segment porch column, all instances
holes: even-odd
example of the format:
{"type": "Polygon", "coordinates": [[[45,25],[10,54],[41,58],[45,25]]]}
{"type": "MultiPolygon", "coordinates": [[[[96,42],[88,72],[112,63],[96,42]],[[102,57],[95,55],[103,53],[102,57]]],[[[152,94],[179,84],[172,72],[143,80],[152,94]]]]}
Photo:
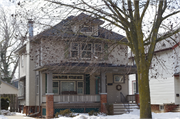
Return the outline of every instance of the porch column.
{"type": "Polygon", "coordinates": [[[52,72],[51,72],[47,74],[47,86],[46,101],[46,117],[49,118],[53,118],[54,112],[54,95],[52,91],[53,83],[52,84],[53,80],[52,82],[53,77],[52,72]]]}
{"type": "Polygon", "coordinates": [[[138,83],[138,75],[136,73],[136,91],[135,98],[137,105],[140,105],[139,100],[139,96],[138,83]]]}
{"type": "Polygon", "coordinates": [[[101,89],[100,98],[101,108],[101,112],[106,113],[106,110],[105,103],[107,103],[107,97],[106,86],[106,82],[105,78],[106,80],[105,73],[106,72],[101,72],[101,89]]]}

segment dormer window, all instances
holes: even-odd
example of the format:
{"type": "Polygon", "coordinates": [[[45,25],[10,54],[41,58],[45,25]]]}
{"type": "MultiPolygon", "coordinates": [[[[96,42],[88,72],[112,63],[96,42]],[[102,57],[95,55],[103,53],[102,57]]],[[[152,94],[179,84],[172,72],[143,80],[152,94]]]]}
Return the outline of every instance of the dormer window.
{"type": "Polygon", "coordinates": [[[91,26],[82,25],[84,26],[81,28],[81,32],[93,32],[93,27],[91,26]]]}

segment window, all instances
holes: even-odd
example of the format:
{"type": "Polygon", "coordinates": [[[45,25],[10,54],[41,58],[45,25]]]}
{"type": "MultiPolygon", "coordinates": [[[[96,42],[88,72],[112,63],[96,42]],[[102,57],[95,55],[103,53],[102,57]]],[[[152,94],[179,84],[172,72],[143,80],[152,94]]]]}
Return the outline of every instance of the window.
{"type": "Polygon", "coordinates": [[[36,93],[39,94],[39,75],[36,75],[36,93]]]}
{"type": "Polygon", "coordinates": [[[78,54],[79,49],[78,51],[79,47],[79,44],[77,43],[71,43],[71,57],[74,58],[78,58],[78,57],[79,52],[78,54]]]}
{"type": "Polygon", "coordinates": [[[122,75],[114,75],[114,83],[124,83],[124,76],[122,75]]]}
{"type": "Polygon", "coordinates": [[[24,80],[20,80],[22,81],[19,81],[18,86],[18,97],[24,97],[24,92],[25,94],[24,89],[24,82],[25,84],[24,80]]]}
{"type": "Polygon", "coordinates": [[[77,94],[83,94],[84,92],[84,90],[83,81],[78,81],[77,84],[77,94]]]}
{"type": "Polygon", "coordinates": [[[164,111],[164,105],[159,105],[159,109],[160,111],[164,111]]]}
{"type": "Polygon", "coordinates": [[[102,45],[99,43],[95,43],[94,48],[95,55],[96,57],[101,58],[102,56],[101,57],[102,51],[102,45]]]}
{"type": "Polygon", "coordinates": [[[132,81],[132,90],[133,92],[131,93],[135,94],[136,92],[136,81],[132,81]]]}
{"type": "Polygon", "coordinates": [[[93,32],[93,27],[92,26],[88,26],[84,25],[81,29],[81,32],[93,32]]]}
{"type": "Polygon", "coordinates": [[[21,55],[21,67],[25,66],[24,65],[24,55],[21,55]]]}
{"type": "Polygon", "coordinates": [[[64,91],[75,91],[75,82],[73,81],[61,81],[61,89],[62,93],[64,91]]]}
{"type": "Polygon", "coordinates": [[[55,94],[59,94],[59,82],[57,81],[53,81],[53,93],[55,94]]]}
{"type": "Polygon", "coordinates": [[[81,54],[82,52],[81,57],[84,58],[91,58],[91,48],[92,50],[91,45],[93,44],[89,43],[82,43],[81,46],[81,54]]]}

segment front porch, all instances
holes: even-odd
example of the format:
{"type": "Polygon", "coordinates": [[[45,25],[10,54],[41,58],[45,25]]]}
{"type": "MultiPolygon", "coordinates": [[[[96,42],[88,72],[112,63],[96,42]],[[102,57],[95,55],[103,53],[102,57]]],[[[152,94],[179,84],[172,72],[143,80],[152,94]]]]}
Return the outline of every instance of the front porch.
{"type": "MultiPolygon", "coordinates": [[[[68,108],[74,112],[88,112],[92,110],[103,112],[105,112],[105,104],[107,103],[111,104],[116,103],[122,103],[120,92],[124,95],[125,98],[127,95],[126,101],[128,99],[133,102],[134,102],[135,96],[127,96],[129,94],[128,85],[128,75],[129,73],[133,73],[137,72],[135,67],[123,66],[101,65],[100,67],[99,65],[94,73],[90,72],[97,67],[92,67],[75,67],[73,70],[72,65],[68,72],[66,72],[61,71],[66,67],[62,66],[60,66],[55,68],[53,66],[45,67],[38,69],[41,73],[42,81],[45,85],[42,84],[42,91],[44,92],[42,96],[42,101],[43,115],[46,111],[46,115],[47,117],[51,117],[57,112],[58,112],[63,109],[67,109],[68,108]],[[55,69],[57,70],[52,70],[55,69]]],[[[67,65],[66,68],[67,70],[67,65]]]]}

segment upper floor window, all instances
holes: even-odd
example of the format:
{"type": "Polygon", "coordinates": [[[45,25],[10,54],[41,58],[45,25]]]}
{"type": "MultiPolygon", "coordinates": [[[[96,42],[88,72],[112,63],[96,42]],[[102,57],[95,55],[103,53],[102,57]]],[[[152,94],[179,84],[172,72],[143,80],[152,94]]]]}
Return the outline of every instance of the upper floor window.
{"type": "Polygon", "coordinates": [[[77,58],[79,53],[78,54],[79,49],[78,51],[79,47],[79,44],[77,43],[71,43],[71,57],[73,58],[77,58]]]}
{"type": "Polygon", "coordinates": [[[94,56],[99,59],[102,59],[103,58],[102,54],[103,54],[102,50],[103,51],[102,43],[81,43],[73,42],[75,43],[71,43],[70,53],[70,57],[74,59],[81,59],[79,58],[84,59],[90,59],[94,56]]]}
{"type": "Polygon", "coordinates": [[[81,46],[81,57],[84,58],[91,58],[92,44],[90,43],[82,43],[81,46]]]}
{"type": "Polygon", "coordinates": [[[24,55],[21,55],[21,67],[25,66],[24,65],[24,55]]]}
{"type": "Polygon", "coordinates": [[[102,45],[99,43],[95,43],[94,48],[95,56],[98,57],[103,57],[101,56],[102,54],[102,45]]]}

